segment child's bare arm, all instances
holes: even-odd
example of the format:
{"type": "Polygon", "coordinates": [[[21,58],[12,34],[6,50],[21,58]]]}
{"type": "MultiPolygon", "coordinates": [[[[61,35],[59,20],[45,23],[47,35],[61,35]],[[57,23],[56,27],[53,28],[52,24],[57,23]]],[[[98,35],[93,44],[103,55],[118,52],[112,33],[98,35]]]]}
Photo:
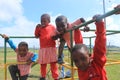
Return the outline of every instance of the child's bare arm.
{"type": "Polygon", "coordinates": [[[63,51],[65,43],[65,40],[63,38],[60,42],[59,48],[58,51],[58,64],[63,64],[64,63],[63,60],[63,51]]]}
{"type": "Polygon", "coordinates": [[[65,40],[63,39],[61,39],[60,42],[58,53],[58,57],[62,55],[65,43],[65,40]]]}

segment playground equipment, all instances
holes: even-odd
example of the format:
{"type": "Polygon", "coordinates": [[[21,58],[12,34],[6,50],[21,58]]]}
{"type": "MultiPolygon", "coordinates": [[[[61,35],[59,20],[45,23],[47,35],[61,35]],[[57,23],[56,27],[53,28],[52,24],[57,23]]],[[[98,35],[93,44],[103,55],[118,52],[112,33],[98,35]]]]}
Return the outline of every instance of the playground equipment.
{"type": "MultiPolygon", "coordinates": [[[[94,20],[90,20],[82,24],[77,26],[72,29],[67,31],[68,33],[69,31],[71,35],[70,39],[71,37],[70,41],[71,39],[71,49],[73,46],[72,34],[72,30],[77,29],[83,26],[87,25],[96,21],[104,18],[110,16],[114,14],[118,11],[120,11],[120,7],[119,9],[115,9],[111,11],[109,11],[109,12],[104,14],[100,16],[96,19],[94,20]]],[[[4,76],[5,74],[5,79],[3,80],[7,80],[7,67],[9,64],[10,63],[6,63],[6,55],[7,57],[6,52],[6,42],[4,39],[4,65],[5,71],[4,76]]],[[[73,62],[71,59],[71,66],[65,65],[67,64],[63,64],[61,65],[71,70],[71,75],[72,75],[70,79],[70,80],[74,80],[74,71],[78,69],[75,67],[74,68],[73,62]]],[[[108,33],[105,35],[110,35],[120,33],[120,31],[108,30],[107,31],[107,32],[111,32],[112,33],[108,33]]],[[[26,36],[20,36],[18,37],[14,36],[10,36],[10,38],[35,38],[33,35],[32,37],[26,36]]],[[[90,44],[90,53],[91,51],[91,39],[95,37],[96,36],[92,36],[90,37],[86,37],[84,38],[89,38],[90,44]]],[[[118,64],[120,63],[120,61],[116,61],[113,63],[109,63],[105,65],[118,64]]],[[[23,63],[11,63],[14,64],[25,64],[25,62],[21,62],[23,63]]],[[[96,30],[92,30],[90,31],[94,31],[96,30]]],[[[1,37],[1,33],[0,35],[1,37]]]]}

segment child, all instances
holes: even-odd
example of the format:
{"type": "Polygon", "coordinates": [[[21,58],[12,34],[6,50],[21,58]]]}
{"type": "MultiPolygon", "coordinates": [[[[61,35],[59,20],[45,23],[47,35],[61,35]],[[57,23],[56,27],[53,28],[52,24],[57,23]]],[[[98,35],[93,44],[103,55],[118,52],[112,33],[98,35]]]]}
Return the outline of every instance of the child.
{"type": "Polygon", "coordinates": [[[46,74],[46,70],[47,64],[51,64],[50,65],[51,69],[50,67],[52,74],[52,78],[53,76],[54,80],[58,80],[59,75],[58,74],[57,59],[56,45],[55,40],[52,39],[52,35],[53,35],[55,31],[55,27],[53,25],[49,24],[50,22],[50,16],[47,14],[43,14],[41,17],[41,24],[39,24],[36,26],[35,33],[35,37],[38,38],[39,38],[40,43],[39,58],[38,62],[40,63],[41,67],[41,74],[42,78],[41,76],[40,80],[45,80],[46,74]]]}
{"type": "MultiPolygon", "coordinates": [[[[106,61],[106,31],[104,26],[104,22],[102,20],[100,21],[97,20],[95,24],[96,24],[96,36],[95,45],[93,51],[93,53],[90,58],[89,53],[89,51],[86,45],[82,44],[75,45],[72,50],[72,58],[75,64],[78,68],[78,72],[79,80],[107,80],[106,73],[105,69],[104,68],[106,61]]],[[[94,19],[98,17],[100,15],[96,15],[92,18],[94,19]]]]}
{"type": "Polygon", "coordinates": [[[17,62],[26,62],[26,64],[11,65],[10,64],[9,69],[12,79],[13,80],[27,80],[28,76],[29,75],[32,63],[36,61],[38,57],[38,55],[37,54],[33,54],[33,53],[28,51],[29,49],[28,48],[28,44],[25,42],[21,42],[18,44],[18,48],[16,48],[16,47],[12,41],[13,40],[10,40],[8,36],[4,34],[3,33],[2,37],[5,38],[6,42],[8,42],[8,43],[13,50],[14,48],[14,50],[17,54],[17,62]]]}
{"type": "MultiPolygon", "coordinates": [[[[66,42],[68,47],[68,48],[71,52],[70,47],[71,49],[70,42],[70,33],[65,31],[73,28],[73,27],[80,24],[85,22],[86,21],[82,18],[81,18],[77,20],[71,24],[69,24],[66,17],[62,15],[60,16],[58,16],[55,21],[56,22],[57,30],[57,35],[52,38],[56,39],[59,38],[60,39],[60,43],[58,53],[58,63],[61,64],[63,63],[63,60],[61,56],[63,52],[63,49],[66,42]]],[[[82,34],[81,36],[81,31],[79,29],[75,29],[77,30],[74,30],[74,38],[75,44],[83,43],[82,34]]],[[[87,27],[86,26],[84,30],[86,31],[89,31],[89,28],[87,27]]]]}

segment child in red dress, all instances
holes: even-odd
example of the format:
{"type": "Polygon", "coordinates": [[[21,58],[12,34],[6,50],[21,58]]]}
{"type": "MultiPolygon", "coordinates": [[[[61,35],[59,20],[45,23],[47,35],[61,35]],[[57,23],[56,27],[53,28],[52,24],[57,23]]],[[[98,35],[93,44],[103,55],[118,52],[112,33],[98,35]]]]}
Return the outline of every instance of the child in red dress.
{"type": "Polygon", "coordinates": [[[38,38],[39,38],[40,45],[39,56],[38,61],[41,66],[41,74],[42,78],[41,76],[40,80],[45,80],[46,74],[46,70],[47,64],[50,64],[50,68],[52,73],[52,78],[53,76],[54,80],[58,80],[58,75],[59,77],[58,72],[57,61],[57,57],[56,46],[55,40],[52,39],[52,35],[53,36],[55,31],[55,27],[54,26],[50,24],[50,16],[47,14],[43,14],[41,17],[41,24],[39,24],[36,26],[35,33],[35,37],[38,38]]]}

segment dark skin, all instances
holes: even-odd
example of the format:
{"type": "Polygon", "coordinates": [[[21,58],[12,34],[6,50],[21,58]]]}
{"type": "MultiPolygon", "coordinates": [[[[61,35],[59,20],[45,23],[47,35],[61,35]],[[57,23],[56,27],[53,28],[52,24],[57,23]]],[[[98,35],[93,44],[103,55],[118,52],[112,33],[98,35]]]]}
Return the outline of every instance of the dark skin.
{"type": "Polygon", "coordinates": [[[72,59],[74,62],[77,68],[78,68],[83,71],[85,71],[89,65],[90,61],[90,59],[88,51],[85,50],[83,46],[81,49],[78,49],[72,52],[72,59]]]}
{"type": "MultiPolygon", "coordinates": [[[[18,47],[18,53],[21,57],[25,57],[29,50],[27,46],[23,45],[19,46],[18,47]]],[[[7,35],[3,34],[4,35],[1,34],[2,37],[6,39],[10,39],[9,38],[7,35]]],[[[28,64],[28,65],[32,63],[33,62],[29,59],[28,59],[26,64],[28,64]]]]}
{"type": "Polygon", "coordinates": [[[62,37],[63,34],[65,33],[67,25],[69,24],[65,23],[64,19],[63,21],[57,22],[56,21],[57,30],[60,32],[58,33],[60,34],[56,35],[59,39],[60,37],[60,43],[58,53],[59,53],[58,56],[59,58],[61,56],[63,52],[64,46],[66,42],[62,37]]]}
{"type": "MultiPolygon", "coordinates": [[[[43,28],[47,26],[50,22],[50,18],[49,15],[43,15],[45,14],[42,15],[40,20],[41,24],[38,24],[37,23],[36,28],[43,28]]],[[[37,38],[41,35],[37,36],[34,36],[37,38]]]]}
{"type": "Polygon", "coordinates": [[[42,17],[41,18],[41,27],[44,27],[48,25],[50,21],[49,20],[46,16],[42,17]]]}
{"type": "Polygon", "coordinates": [[[66,31],[66,29],[68,25],[63,19],[62,21],[56,22],[57,29],[59,33],[60,34],[64,34],[66,31]]]}
{"type": "Polygon", "coordinates": [[[22,57],[26,56],[27,52],[28,52],[28,48],[25,46],[19,46],[18,49],[18,54],[22,57]]]}
{"type": "MultiPolygon", "coordinates": [[[[67,29],[68,24],[65,18],[61,19],[60,21],[56,21],[57,31],[58,29],[58,34],[55,36],[51,38],[56,39],[60,38],[58,39],[60,39],[60,43],[58,53],[59,53],[58,56],[59,58],[61,56],[63,52],[64,46],[66,42],[62,37],[65,33],[67,29]]],[[[87,27],[84,27],[84,32],[85,32],[89,31],[89,27],[85,26],[87,27]]],[[[71,53],[71,48],[69,46],[68,48],[71,53]]]]}

